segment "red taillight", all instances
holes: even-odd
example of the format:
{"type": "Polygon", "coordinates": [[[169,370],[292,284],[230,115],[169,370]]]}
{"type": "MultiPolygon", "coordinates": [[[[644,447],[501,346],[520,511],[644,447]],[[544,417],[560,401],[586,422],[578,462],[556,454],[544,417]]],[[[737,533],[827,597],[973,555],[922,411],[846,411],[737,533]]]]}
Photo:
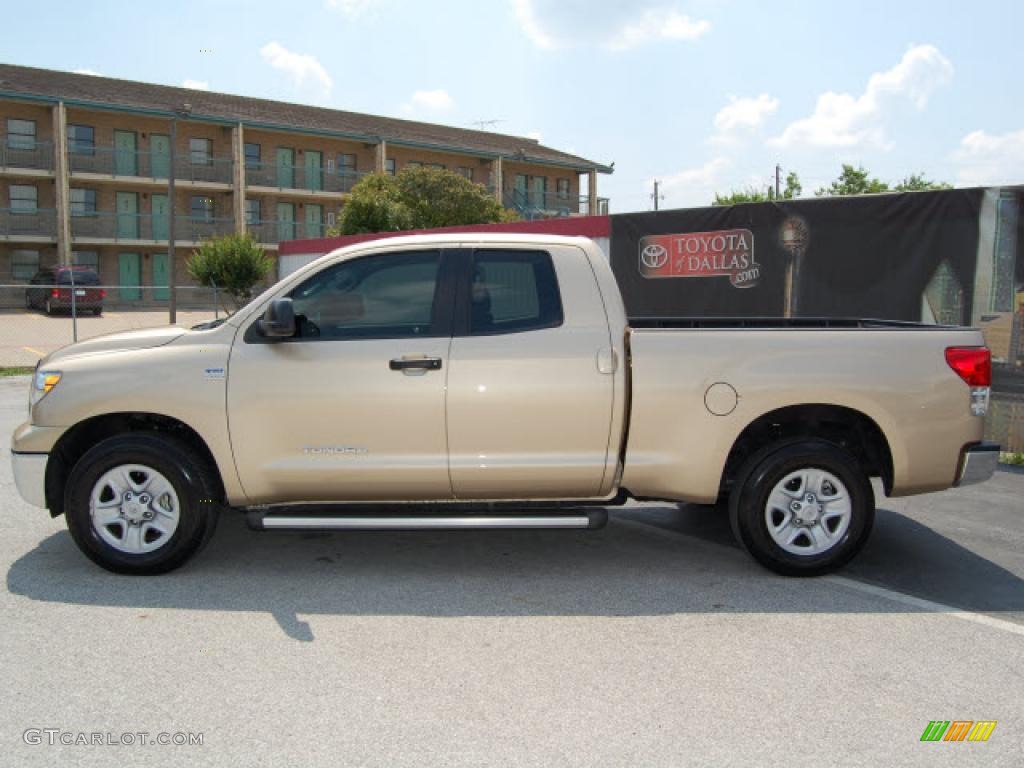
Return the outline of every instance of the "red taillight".
{"type": "Polygon", "coordinates": [[[59,289],[55,288],[51,290],[51,297],[55,298],[59,298],[60,294],[59,289]]]}
{"type": "Polygon", "coordinates": [[[100,292],[100,298],[102,299],[106,297],[107,293],[105,289],[100,289],[99,294],[100,292]]]}
{"type": "Polygon", "coordinates": [[[991,371],[991,353],[986,347],[950,347],[945,350],[945,358],[950,367],[971,387],[990,387],[992,378],[991,371]]]}

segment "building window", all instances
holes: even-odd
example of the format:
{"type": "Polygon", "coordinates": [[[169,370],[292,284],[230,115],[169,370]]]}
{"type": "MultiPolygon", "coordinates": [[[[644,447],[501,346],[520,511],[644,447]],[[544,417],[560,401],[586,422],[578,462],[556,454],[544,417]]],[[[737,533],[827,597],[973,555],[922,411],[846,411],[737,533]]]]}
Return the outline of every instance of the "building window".
{"type": "Polygon", "coordinates": [[[72,217],[93,216],[97,215],[96,198],[96,190],[92,189],[78,188],[70,188],[70,213],[72,217]]]}
{"type": "Polygon", "coordinates": [[[419,168],[423,166],[423,163],[419,161],[410,161],[406,163],[406,167],[411,168],[419,168]]]}
{"type": "Polygon", "coordinates": [[[72,261],[73,265],[88,267],[98,271],[98,253],[94,251],[72,251],[72,261]]]}
{"type": "Polygon", "coordinates": [[[257,225],[261,220],[261,201],[257,199],[245,199],[245,219],[247,225],[257,225]]]}
{"type": "Polygon", "coordinates": [[[203,138],[190,138],[189,143],[190,157],[192,165],[212,165],[213,161],[212,154],[212,140],[203,138]]]}
{"type": "Polygon", "coordinates": [[[91,126],[72,124],[67,126],[68,151],[73,154],[92,155],[95,153],[95,129],[91,126]]]}
{"type": "Polygon", "coordinates": [[[437,170],[446,170],[446,165],[439,163],[430,163],[428,166],[429,168],[437,170]]]}
{"type": "Polygon", "coordinates": [[[245,168],[259,168],[261,157],[261,146],[257,143],[250,143],[246,142],[244,145],[245,163],[245,168]]]}
{"type": "Polygon", "coordinates": [[[39,270],[39,252],[36,250],[13,250],[11,253],[11,275],[14,280],[23,281],[30,281],[39,270]]]}
{"type": "Polygon", "coordinates": [[[212,197],[206,196],[191,196],[191,203],[190,214],[192,219],[207,221],[213,220],[214,215],[214,202],[212,197]]]}
{"type": "Polygon", "coordinates": [[[464,166],[460,166],[455,170],[458,174],[471,181],[473,181],[473,168],[464,166]]]}
{"type": "Polygon", "coordinates": [[[393,158],[387,158],[385,161],[385,172],[389,175],[394,176],[396,173],[396,160],[393,158]]]}
{"type": "Polygon", "coordinates": [[[7,118],[7,147],[11,149],[34,149],[36,142],[36,124],[34,120],[27,120],[21,119],[7,118]]]}
{"type": "Polygon", "coordinates": [[[9,185],[10,207],[12,213],[35,213],[37,210],[37,188],[32,185],[9,185]]]}
{"type": "Polygon", "coordinates": [[[558,199],[562,200],[566,200],[569,198],[570,186],[570,179],[560,178],[556,182],[556,191],[558,199]]]}
{"type": "Polygon", "coordinates": [[[350,153],[338,154],[338,171],[339,175],[348,176],[352,176],[356,174],[357,168],[357,155],[350,153]]]}

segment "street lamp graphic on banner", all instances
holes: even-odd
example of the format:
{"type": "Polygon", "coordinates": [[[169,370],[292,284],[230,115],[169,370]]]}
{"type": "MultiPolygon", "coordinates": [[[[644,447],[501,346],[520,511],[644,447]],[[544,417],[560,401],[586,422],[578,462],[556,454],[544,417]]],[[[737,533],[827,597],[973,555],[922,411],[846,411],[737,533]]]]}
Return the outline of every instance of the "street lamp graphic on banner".
{"type": "Polygon", "coordinates": [[[785,315],[789,317],[796,316],[798,309],[798,292],[801,268],[803,259],[809,240],[809,231],[807,223],[803,218],[796,216],[790,216],[781,225],[779,233],[779,240],[781,247],[787,251],[791,257],[787,270],[787,277],[785,307],[785,315]]]}

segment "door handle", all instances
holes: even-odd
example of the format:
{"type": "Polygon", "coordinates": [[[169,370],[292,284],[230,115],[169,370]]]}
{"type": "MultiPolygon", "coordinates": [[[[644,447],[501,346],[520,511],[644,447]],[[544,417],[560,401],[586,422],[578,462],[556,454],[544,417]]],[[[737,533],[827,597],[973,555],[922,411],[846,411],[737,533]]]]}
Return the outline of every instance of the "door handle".
{"type": "Polygon", "coordinates": [[[390,360],[389,365],[390,369],[396,371],[413,370],[417,369],[426,370],[440,370],[442,367],[442,359],[439,357],[416,357],[414,358],[399,358],[390,360]]]}

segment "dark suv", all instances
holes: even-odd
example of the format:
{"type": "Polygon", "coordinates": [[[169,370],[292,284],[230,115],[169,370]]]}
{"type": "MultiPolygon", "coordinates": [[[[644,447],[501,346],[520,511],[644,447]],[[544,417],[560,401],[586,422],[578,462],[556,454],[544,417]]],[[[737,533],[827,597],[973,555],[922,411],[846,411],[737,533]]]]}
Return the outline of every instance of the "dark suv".
{"type": "Polygon", "coordinates": [[[102,314],[106,291],[99,287],[101,282],[96,271],[89,267],[75,266],[42,267],[32,278],[25,294],[25,305],[27,309],[42,308],[49,314],[62,310],[70,311],[72,307],[72,289],[74,292],[74,302],[76,313],[92,312],[96,315],[102,314]]]}

